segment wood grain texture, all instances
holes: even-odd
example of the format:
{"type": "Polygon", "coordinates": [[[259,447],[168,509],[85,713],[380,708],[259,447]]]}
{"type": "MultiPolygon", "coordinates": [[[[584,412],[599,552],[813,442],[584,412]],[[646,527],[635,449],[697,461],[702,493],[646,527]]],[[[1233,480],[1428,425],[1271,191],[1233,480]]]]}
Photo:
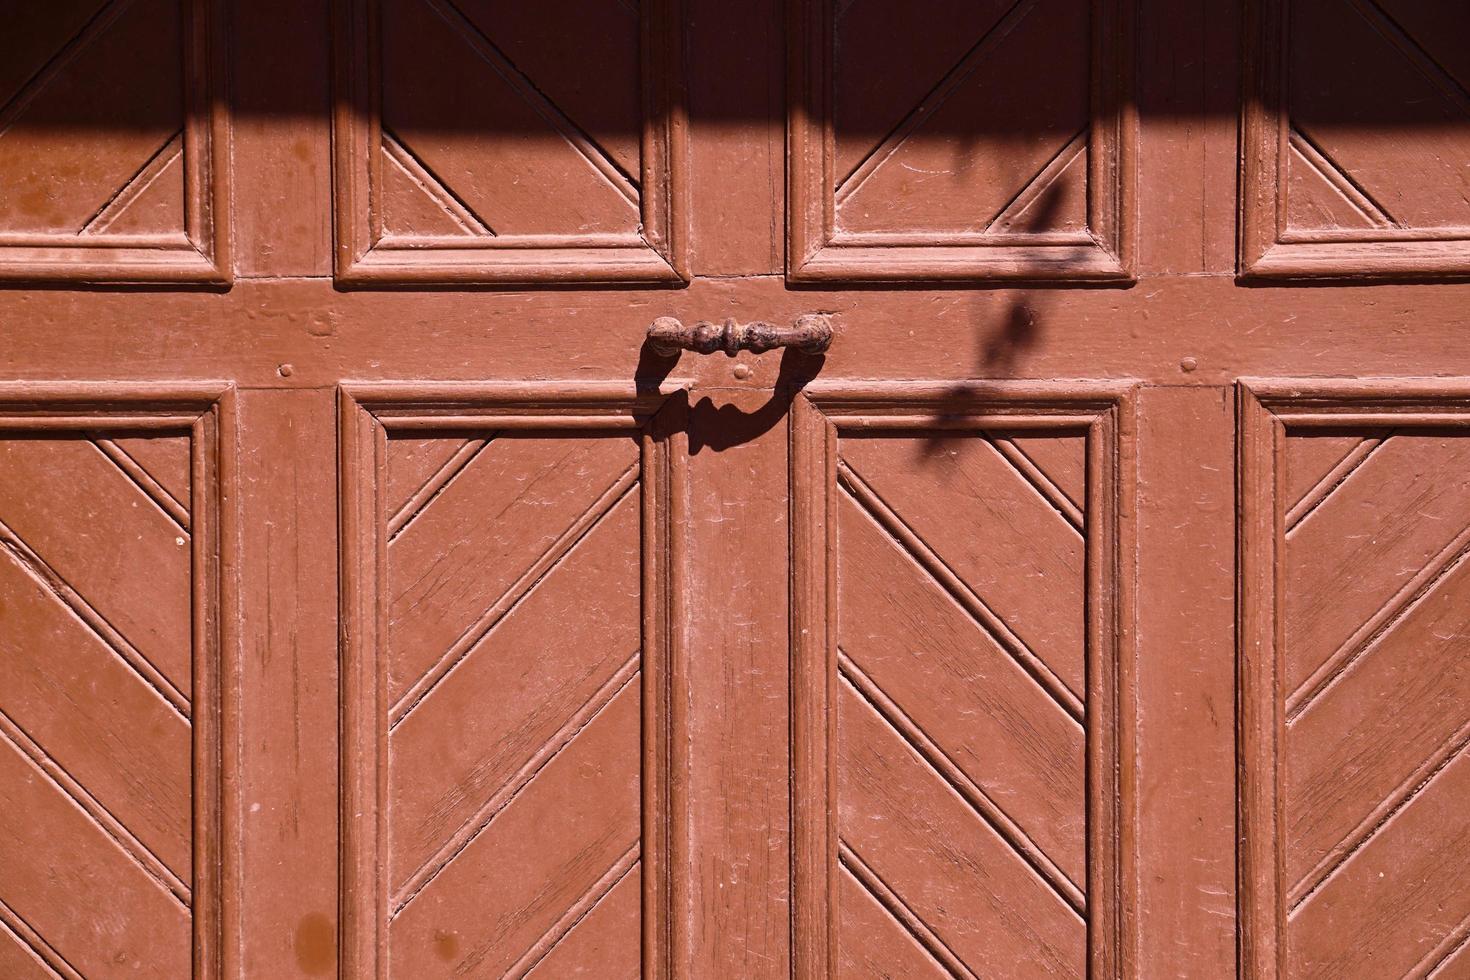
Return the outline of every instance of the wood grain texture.
{"type": "Polygon", "coordinates": [[[1219,390],[1144,387],[1137,395],[1138,543],[1135,555],[1137,616],[1136,791],[1123,819],[1134,827],[1139,892],[1136,925],[1139,976],[1236,975],[1235,829],[1236,761],[1232,707],[1236,688],[1233,668],[1235,604],[1235,407],[1228,393],[1219,390]]]}
{"type": "Polygon", "coordinates": [[[341,801],[344,822],[340,960],[344,968],[372,976],[457,975],[469,970],[521,975],[565,962],[571,970],[594,949],[649,976],[665,976],[669,955],[670,688],[666,559],[669,484],[664,437],[645,427],[659,403],[605,386],[458,389],[409,385],[354,389],[341,395],[344,569],[341,801]],[[391,592],[397,573],[416,581],[439,575],[417,602],[399,608],[391,592]],[[415,571],[415,555],[451,556],[454,541],[464,555],[452,572],[415,571]],[[421,480],[411,520],[392,530],[404,490],[421,480]],[[450,631],[413,629],[418,620],[440,619],[458,609],[450,631]],[[389,660],[405,657],[414,665],[399,683],[389,660]],[[571,410],[577,433],[556,427],[571,410]]]}
{"type": "Polygon", "coordinates": [[[234,967],[236,887],[234,799],[228,788],[237,757],[222,731],[233,722],[234,643],[230,622],[234,525],[224,504],[233,491],[233,394],[225,386],[30,385],[0,384],[0,416],[6,420],[0,520],[0,605],[6,624],[0,658],[0,784],[10,802],[0,837],[0,915],[7,940],[54,975],[224,975],[234,967]],[[188,458],[187,531],[172,520],[133,471],[122,469],[94,442],[115,435],[137,447],[153,421],[161,424],[148,439],[178,443],[149,462],[177,486],[156,459],[188,458]],[[149,579],[139,571],[155,561],[182,571],[149,579]],[[173,672],[170,678],[148,658],[162,649],[177,657],[158,656],[173,672]],[[108,915],[75,915],[100,903],[108,915]],[[121,480],[103,492],[95,480],[121,480]],[[56,481],[67,470],[77,479],[56,481]]]}
{"type": "Polygon", "coordinates": [[[1130,860],[1117,815],[1130,807],[1131,764],[1118,761],[1132,734],[1119,712],[1131,709],[1131,681],[1117,646],[1127,642],[1112,619],[1130,600],[1115,568],[1124,488],[1116,480],[1126,399],[1119,391],[997,385],[984,391],[817,384],[797,404],[792,440],[795,635],[801,638],[793,656],[794,917],[798,976],[820,977],[876,958],[957,975],[1123,975],[1129,954],[1121,923],[1132,903],[1122,862],[1130,860]],[[1056,561],[1025,593],[1061,623],[1070,604],[1079,614],[1077,692],[1069,689],[1019,637],[1006,618],[1025,618],[1001,599],[1009,586],[963,558],[987,550],[1014,556],[1020,544],[1006,538],[1019,527],[1048,528],[1055,522],[1077,545],[1056,551],[1037,538],[1041,553],[1056,561]],[[1054,501],[1068,498],[1048,480],[1049,495],[995,445],[1026,422],[1026,443],[1060,474],[1081,450],[1085,532],[1068,524],[1054,501]],[[886,937],[872,949],[853,924],[884,916],[886,937]],[[964,458],[998,468],[972,480],[951,475],[964,458]],[[948,531],[926,522],[928,512],[948,514],[948,531]],[[1045,600],[1044,577],[1055,578],[1062,591],[1045,600]],[[1062,445],[1035,450],[1053,432],[1062,445]],[[955,518],[975,523],[962,533],[952,530],[955,518]],[[1083,595],[1110,597],[1084,606],[1083,595]]]}
{"type": "Polygon", "coordinates": [[[686,156],[679,12],[675,0],[653,0],[638,6],[579,2],[568,8],[521,10],[468,0],[362,0],[337,5],[336,58],[340,92],[333,125],[336,280],[345,284],[678,281],[686,275],[686,156]],[[598,85],[583,85],[581,72],[597,74],[598,85]]]}
{"type": "Polygon", "coordinates": [[[240,918],[248,924],[242,958],[243,974],[300,977],[332,976],[336,970],[338,773],[337,730],[337,532],[335,452],[335,401],[331,392],[244,391],[238,396],[241,484],[240,618],[242,623],[240,689],[241,800],[246,801],[240,849],[241,879],[240,918]]]}
{"type": "Polygon", "coordinates": [[[1470,424],[1470,390],[1452,380],[1411,383],[1256,383],[1241,388],[1242,602],[1239,733],[1241,778],[1243,969],[1251,977],[1427,976],[1453,955],[1469,912],[1460,883],[1466,836],[1458,802],[1470,727],[1470,697],[1457,641],[1464,633],[1464,558],[1470,543],[1470,516],[1452,510],[1465,494],[1457,458],[1470,424]],[[1294,494],[1284,461],[1315,458],[1317,469],[1348,446],[1314,508],[1289,531],[1294,494]],[[1339,602],[1332,634],[1321,642],[1301,623],[1314,623],[1312,609],[1339,602]],[[1330,442],[1293,452],[1294,442],[1318,439],[1316,431],[1330,432],[1330,442]],[[1344,562],[1359,571],[1349,582],[1332,575],[1344,562]],[[1361,418],[1354,446],[1343,420],[1361,418]],[[1336,553],[1365,543],[1369,552],[1349,557],[1336,553]]]}

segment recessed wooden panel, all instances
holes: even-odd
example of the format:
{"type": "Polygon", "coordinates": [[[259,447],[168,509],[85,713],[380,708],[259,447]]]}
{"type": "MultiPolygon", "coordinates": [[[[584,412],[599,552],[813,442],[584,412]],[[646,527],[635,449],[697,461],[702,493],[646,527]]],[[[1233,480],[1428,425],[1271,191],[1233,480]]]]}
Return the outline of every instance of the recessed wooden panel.
{"type": "Polygon", "coordinates": [[[1448,966],[1470,936],[1470,898],[1463,886],[1470,853],[1470,667],[1463,641],[1470,627],[1470,490],[1463,477],[1470,454],[1470,416],[1464,390],[1445,386],[1402,401],[1387,387],[1289,395],[1276,386],[1242,392],[1242,439],[1246,448],[1242,536],[1246,590],[1241,705],[1243,870],[1250,976],[1292,978],[1458,975],[1448,966]]]}
{"type": "Polygon", "coordinates": [[[0,722],[0,948],[8,976],[23,962],[37,976],[119,975],[217,977],[223,970],[222,914],[227,895],[219,864],[225,848],[222,801],[221,680],[227,676],[220,614],[221,405],[211,393],[145,393],[131,406],[129,392],[0,388],[0,722]]]}
{"type": "Polygon", "coordinates": [[[667,952],[664,861],[667,696],[660,554],[668,479],[662,445],[645,430],[636,402],[573,419],[540,410],[512,418],[504,407],[466,399],[454,422],[433,415],[451,402],[421,399],[391,408],[371,392],[344,402],[344,487],[355,528],[349,539],[353,605],[344,646],[344,866],[350,869],[343,944],[353,974],[399,977],[595,972],[614,962],[657,975],[667,952]]]}
{"type": "Polygon", "coordinates": [[[1243,147],[1242,272],[1253,275],[1373,277],[1470,273],[1470,67],[1453,39],[1470,31],[1470,9],[1455,3],[1417,3],[1404,0],[1255,0],[1248,37],[1248,95],[1243,147]]]}
{"type": "Polygon", "coordinates": [[[0,279],[50,279],[66,281],[229,281],[227,248],[226,136],[215,36],[219,12],[213,0],[67,0],[59,3],[10,5],[0,29],[0,270],[0,279]]]}
{"type": "Polygon", "coordinates": [[[790,125],[789,277],[802,280],[1009,279],[1103,280],[1128,278],[1131,124],[1127,90],[1132,0],[1029,0],[979,3],[930,0],[916,5],[874,0],[804,0],[796,4],[790,78],[797,89],[790,125]]]}
{"type": "Polygon", "coordinates": [[[1118,768],[1123,682],[1113,622],[1121,600],[1111,563],[1118,540],[1119,486],[1113,464],[1118,406],[1055,390],[1056,403],[999,404],[952,394],[927,405],[876,397],[861,406],[817,393],[797,410],[794,448],[799,646],[793,667],[796,789],[798,975],[1093,976],[1122,975],[1118,914],[1121,901],[1118,768]]]}
{"type": "Polygon", "coordinates": [[[579,0],[571,5],[499,4],[476,0],[343,0],[341,74],[353,100],[339,107],[336,132],[337,270],[339,279],[354,282],[426,281],[475,282],[674,280],[683,275],[683,191],[676,0],[630,4],[609,0],[579,0]]]}

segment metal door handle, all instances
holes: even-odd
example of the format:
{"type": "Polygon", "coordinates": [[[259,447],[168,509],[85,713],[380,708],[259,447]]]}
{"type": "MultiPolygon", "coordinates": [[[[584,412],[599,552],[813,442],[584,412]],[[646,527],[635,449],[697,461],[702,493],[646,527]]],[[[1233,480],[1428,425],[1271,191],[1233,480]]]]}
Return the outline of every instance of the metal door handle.
{"type": "Polygon", "coordinates": [[[674,317],[659,317],[649,328],[647,336],[654,353],[665,356],[672,356],[685,349],[704,354],[720,351],[733,358],[741,350],[759,354],[780,347],[792,347],[809,354],[823,353],[830,346],[833,336],[830,318],[821,314],[807,314],[798,317],[791,326],[781,326],[759,321],[741,324],[727,318],[723,323],[702,321],[686,326],[674,317]]]}

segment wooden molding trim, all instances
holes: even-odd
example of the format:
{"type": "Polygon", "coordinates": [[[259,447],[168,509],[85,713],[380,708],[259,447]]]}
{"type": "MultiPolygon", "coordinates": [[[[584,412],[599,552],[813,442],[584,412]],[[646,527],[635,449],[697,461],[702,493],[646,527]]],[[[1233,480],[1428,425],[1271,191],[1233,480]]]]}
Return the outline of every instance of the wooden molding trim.
{"type": "Polygon", "coordinates": [[[1135,904],[1132,827],[1123,815],[1134,810],[1133,729],[1135,702],[1133,673],[1134,599],[1130,568],[1134,534],[1134,432],[1131,384],[983,382],[973,390],[926,384],[826,384],[818,382],[793,402],[790,451],[792,562],[792,650],[793,976],[807,980],[834,976],[838,961],[836,911],[838,844],[836,828],[836,742],[832,710],[838,679],[836,545],[839,436],[844,432],[909,434],[956,429],[1086,430],[1087,435],[1086,638],[1088,652],[1086,713],[1087,851],[1086,909],[1089,977],[1135,976],[1132,932],[1135,904]]]}
{"type": "Polygon", "coordinates": [[[0,234],[0,281],[32,282],[144,284],[156,283],[228,286],[234,281],[230,239],[230,132],[226,83],[225,11],[220,0],[190,0],[183,4],[185,46],[182,53],[185,80],[183,144],[185,229],[182,234],[93,237],[57,234],[0,234]]]}
{"type": "Polygon", "coordinates": [[[1133,32],[1136,0],[1093,0],[1092,95],[1088,184],[1088,230],[1081,239],[1059,240],[1040,235],[934,236],[910,234],[843,236],[836,227],[834,140],[831,103],[834,0],[795,0],[789,6],[787,157],[787,280],[794,282],[877,282],[963,281],[1124,283],[1132,281],[1135,227],[1137,114],[1132,95],[1133,32]]]}
{"type": "Polygon", "coordinates": [[[368,287],[395,284],[551,284],[676,283],[688,280],[688,192],[687,123],[683,97],[682,19],[678,0],[651,0],[640,5],[642,55],[640,62],[644,126],[641,136],[640,233],[627,236],[530,235],[415,241],[410,248],[381,241],[378,198],[382,143],[380,73],[376,58],[379,0],[336,0],[336,75],[340,93],[333,120],[333,174],[335,225],[335,275],[339,285],[368,287]]]}
{"type": "Polygon", "coordinates": [[[236,474],[234,387],[227,383],[52,383],[0,382],[0,435],[161,431],[189,437],[191,480],[189,523],[192,566],[192,689],[189,697],[192,746],[192,879],[188,905],[193,922],[193,977],[205,980],[237,975],[240,928],[240,802],[237,796],[237,684],[240,648],[238,636],[236,474]]]}
{"type": "Polygon", "coordinates": [[[1238,907],[1240,928],[1240,975],[1251,980],[1273,980],[1287,976],[1286,941],[1288,891],[1282,758],[1287,712],[1286,693],[1283,689],[1285,632],[1281,613],[1285,587],[1283,565],[1287,503],[1284,491],[1282,459],[1287,430],[1363,428],[1470,427],[1470,381],[1432,378],[1359,380],[1287,379],[1242,379],[1237,386],[1238,464],[1238,583],[1237,734],[1238,907]]]}
{"type": "Polygon", "coordinates": [[[340,875],[339,940],[343,975],[386,978],[388,967],[389,883],[386,879],[387,658],[383,646],[387,623],[385,588],[387,529],[382,494],[386,438],[389,431],[432,432],[625,432],[639,439],[642,530],[641,696],[643,741],[641,839],[644,977],[671,977],[681,941],[678,909],[687,908],[688,875],[681,873],[685,836],[677,823],[686,808],[681,774],[687,770],[683,687],[686,665],[678,628],[682,601],[682,531],[687,518],[686,427],[687,400],[682,391],[644,393],[622,384],[389,384],[344,385],[339,389],[340,503],[341,532],[340,875]]]}
{"type": "Polygon", "coordinates": [[[1290,139],[1287,19],[1291,0],[1247,0],[1244,37],[1239,202],[1238,273],[1242,278],[1270,280],[1320,279],[1381,280],[1424,278],[1459,278],[1470,274],[1470,228],[1389,229],[1360,231],[1286,232],[1286,162],[1290,139]]]}

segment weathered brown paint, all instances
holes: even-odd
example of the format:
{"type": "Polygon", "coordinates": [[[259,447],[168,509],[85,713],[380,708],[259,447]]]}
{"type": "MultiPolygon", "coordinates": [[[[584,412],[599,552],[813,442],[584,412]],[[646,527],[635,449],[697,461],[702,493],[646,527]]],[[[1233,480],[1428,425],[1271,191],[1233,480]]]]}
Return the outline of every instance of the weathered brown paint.
{"type": "Polygon", "coordinates": [[[1470,439],[1470,70],[1465,6],[1448,0],[983,0],[612,0],[547,6],[468,0],[67,0],[6,11],[0,33],[0,796],[0,976],[729,976],[1470,977],[1468,559],[1470,439]]]}

